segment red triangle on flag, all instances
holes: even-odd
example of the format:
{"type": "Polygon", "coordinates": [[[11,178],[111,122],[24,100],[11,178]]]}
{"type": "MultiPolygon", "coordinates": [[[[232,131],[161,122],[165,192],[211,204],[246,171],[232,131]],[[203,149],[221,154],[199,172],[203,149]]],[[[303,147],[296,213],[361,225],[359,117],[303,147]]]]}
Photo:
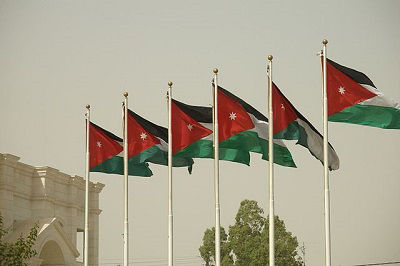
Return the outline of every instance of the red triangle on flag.
{"type": "Polygon", "coordinates": [[[283,96],[275,84],[273,84],[272,98],[273,100],[273,115],[274,119],[273,128],[273,133],[276,134],[288,128],[288,126],[298,118],[298,116],[294,108],[290,102],[283,96]]]}
{"type": "Polygon", "coordinates": [[[327,86],[328,108],[328,117],[343,110],[349,107],[374,97],[377,95],[362,86],[358,83],[353,80],[345,74],[336,68],[330,63],[327,60],[326,64],[327,68],[327,86]]]}
{"type": "Polygon", "coordinates": [[[212,130],[205,127],[199,123],[189,116],[184,112],[172,101],[172,106],[171,110],[172,114],[172,139],[173,147],[172,149],[174,154],[182,150],[191,145],[195,142],[211,134],[212,134],[212,130]]]}
{"type": "Polygon", "coordinates": [[[158,144],[160,144],[160,140],[146,130],[138,123],[134,117],[128,113],[128,157],[131,158],[140,153],[158,144]]]}
{"type": "Polygon", "coordinates": [[[90,163],[90,168],[93,168],[101,164],[105,161],[117,155],[122,152],[123,148],[120,143],[108,136],[105,131],[98,126],[90,122],[89,129],[89,141],[90,163]]]}
{"type": "Polygon", "coordinates": [[[241,104],[235,101],[230,97],[218,89],[218,112],[219,134],[219,142],[222,142],[230,138],[235,135],[247,130],[254,128],[255,126],[247,112],[241,104]]]}

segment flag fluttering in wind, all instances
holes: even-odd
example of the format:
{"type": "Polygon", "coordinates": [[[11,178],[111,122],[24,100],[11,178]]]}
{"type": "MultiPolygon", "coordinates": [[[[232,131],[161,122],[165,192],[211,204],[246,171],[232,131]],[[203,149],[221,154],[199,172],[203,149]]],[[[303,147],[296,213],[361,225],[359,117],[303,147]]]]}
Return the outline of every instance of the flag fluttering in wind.
{"type": "MultiPolygon", "coordinates": [[[[99,172],[106,173],[123,175],[124,171],[123,152],[122,139],[116,136],[110,132],[91,122],[90,123],[89,130],[90,142],[89,140],[90,160],[90,172],[99,172]]],[[[138,163],[134,161],[128,161],[129,169],[129,175],[134,176],[139,176],[148,177],[152,176],[152,172],[149,168],[147,163],[138,163]]]]}
{"type": "MultiPolygon", "coordinates": [[[[219,86],[218,87],[218,110],[219,132],[220,147],[243,150],[251,152],[261,153],[264,160],[268,160],[268,119],[262,114],[250,105],[235,95],[219,86]]],[[[283,166],[296,167],[290,152],[285,145],[282,140],[274,139],[274,162],[283,166]]]]}
{"type": "Polygon", "coordinates": [[[341,65],[327,58],[327,85],[328,107],[328,120],[332,122],[340,122],[356,124],[388,129],[400,129],[400,103],[394,101],[388,98],[378,91],[374,84],[365,74],[350,68],[341,65]]]}
{"type": "MultiPolygon", "coordinates": [[[[155,124],[147,120],[130,110],[128,110],[128,157],[133,161],[137,163],[150,162],[155,164],[168,165],[168,129],[155,124]]],[[[191,172],[193,163],[193,159],[189,157],[177,157],[173,156],[173,167],[188,167],[189,172],[191,172]]]]}
{"type": "MultiPolygon", "coordinates": [[[[172,121],[173,143],[173,152],[175,157],[206,158],[214,158],[212,122],[212,108],[210,107],[188,105],[173,99],[172,106],[172,121]]],[[[249,152],[236,149],[224,148],[219,148],[219,159],[241,163],[248,165],[250,164],[250,157],[249,152]]]]}
{"type": "MultiPolygon", "coordinates": [[[[308,120],[299,112],[296,109],[291,103],[283,94],[275,84],[273,84],[273,103],[274,125],[274,138],[289,140],[298,140],[296,144],[299,144],[309,150],[311,154],[323,163],[323,140],[322,136],[308,120]]],[[[329,160],[329,167],[331,170],[335,170],[339,169],[339,159],[333,147],[329,144],[328,156],[329,160]]]]}

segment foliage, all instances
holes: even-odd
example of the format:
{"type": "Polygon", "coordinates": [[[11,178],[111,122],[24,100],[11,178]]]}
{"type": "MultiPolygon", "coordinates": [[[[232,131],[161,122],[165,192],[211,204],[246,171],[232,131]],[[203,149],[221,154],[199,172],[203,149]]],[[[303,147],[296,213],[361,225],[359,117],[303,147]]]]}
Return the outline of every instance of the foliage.
{"type": "MultiPolygon", "coordinates": [[[[201,256],[206,263],[207,266],[210,265],[214,265],[215,263],[215,227],[211,228],[213,229],[207,229],[204,234],[203,239],[203,244],[199,249],[201,256]]],[[[232,262],[233,264],[233,260],[230,255],[230,250],[229,245],[227,241],[227,235],[224,228],[222,227],[220,228],[221,238],[221,258],[222,262],[226,262],[221,264],[224,265],[230,265],[226,263],[232,262]]]]}
{"type": "MultiPolygon", "coordinates": [[[[269,255],[269,236],[268,234],[269,222],[268,218],[263,217],[263,211],[258,205],[256,201],[250,200],[244,200],[241,203],[235,219],[235,224],[229,227],[229,232],[228,236],[221,226],[221,261],[223,266],[249,266],[268,265],[269,255]]],[[[275,264],[278,266],[302,266],[303,262],[298,252],[299,248],[297,239],[292,233],[287,231],[284,222],[275,215],[275,264]]],[[[214,260],[215,254],[214,237],[215,229],[206,229],[203,239],[203,245],[199,248],[200,254],[207,265],[216,265],[214,260]]]]}
{"type": "Polygon", "coordinates": [[[4,228],[3,218],[0,214],[0,265],[15,266],[27,265],[26,261],[33,257],[37,255],[37,251],[32,248],[35,242],[38,234],[38,225],[36,224],[30,231],[29,235],[24,238],[21,234],[15,243],[9,243],[4,241],[5,236],[11,231],[11,228],[4,228]]]}

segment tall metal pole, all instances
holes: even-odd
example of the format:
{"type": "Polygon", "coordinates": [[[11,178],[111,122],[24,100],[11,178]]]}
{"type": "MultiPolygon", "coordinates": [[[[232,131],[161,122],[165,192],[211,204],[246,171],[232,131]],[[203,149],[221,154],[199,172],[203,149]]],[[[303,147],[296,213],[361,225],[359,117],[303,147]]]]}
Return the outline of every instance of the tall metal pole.
{"type": "Polygon", "coordinates": [[[275,266],[275,237],[274,230],[275,232],[274,219],[274,161],[273,138],[273,113],[272,84],[272,62],[273,56],[269,54],[268,59],[268,104],[268,111],[269,125],[268,123],[269,145],[269,266],[275,266]]]}
{"type": "Polygon", "coordinates": [[[325,204],[325,266],[331,266],[331,251],[330,228],[330,199],[329,180],[328,157],[328,113],[327,90],[327,79],[326,60],[327,56],[326,51],[328,41],[325,39],[322,41],[323,45],[323,143],[324,165],[324,180],[325,196],[324,194],[325,204]]]}
{"type": "Polygon", "coordinates": [[[129,262],[129,233],[128,210],[128,93],[126,92],[122,95],[124,95],[124,118],[123,137],[124,159],[124,266],[128,266],[129,262]]]}
{"type": "Polygon", "coordinates": [[[87,111],[86,112],[86,156],[85,183],[86,183],[85,190],[85,221],[84,250],[84,265],[86,266],[90,265],[88,263],[89,258],[88,253],[89,232],[88,234],[89,228],[88,222],[89,212],[89,189],[90,167],[90,151],[89,147],[90,135],[89,133],[90,129],[90,106],[88,103],[86,106],[87,111]]]}
{"type": "Polygon", "coordinates": [[[173,266],[173,220],[172,197],[172,114],[171,107],[172,91],[172,87],[173,83],[170,81],[168,84],[168,90],[167,94],[168,104],[168,266],[173,266]]]}
{"type": "Polygon", "coordinates": [[[213,70],[214,74],[214,109],[213,107],[214,113],[214,132],[213,136],[214,146],[214,178],[215,200],[215,265],[220,266],[221,258],[220,250],[221,250],[220,243],[221,245],[220,238],[220,214],[219,191],[219,138],[218,115],[218,69],[216,68],[213,70]]]}

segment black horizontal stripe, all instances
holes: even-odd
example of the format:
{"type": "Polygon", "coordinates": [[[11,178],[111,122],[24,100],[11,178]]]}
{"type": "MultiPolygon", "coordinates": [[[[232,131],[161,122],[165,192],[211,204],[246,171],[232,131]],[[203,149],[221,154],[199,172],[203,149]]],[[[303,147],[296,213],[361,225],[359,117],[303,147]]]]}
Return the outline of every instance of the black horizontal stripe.
{"type": "Polygon", "coordinates": [[[110,132],[104,129],[92,122],[89,123],[96,128],[98,130],[102,132],[107,136],[112,139],[119,142],[122,142],[123,140],[117,136],[110,132]]]}
{"type": "Polygon", "coordinates": [[[346,67],[335,62],[327,58],[327,62],[343,73],[356,82],[360,84],[369,85],[376,88],[372,81],[363,73],[353,69],[346,67]]]}
{"type": "Polygon", "coordinates": [[[183,103],[178,101],[174,99],[171,100],[185,113],[196,121],[198,122],[207,123],[212,123],[212,109],[211,107],[201,106],[194,106],[183,103]]]}
{"type": "Polygon", "coordinates": [[[168,142],[168,129],[164,127],[157,125],[145,119],[134,112],[128,109],[128,113],[147,131],[154,136],[162,139],[166,142],[168,142]]]}
{"type": "MultiPolygon", "coordinates": [[[[309,125],[310,128],[323,139],[323,137],[315,127],[300,113],[286,97],[280,90],[276,84],[274,82],[274,84],[276,87],[279,94],[286,100],[296,113],[299,118],[309,125]]],[[[329,146],[334,150],[333,146],[328,142],[329,146]]]]}
{"type": "Polygon", "coordinates": [[[252,114],[259,120],[263,121],[268,122],[268,119],[261,113],[253,107],[247,103],[243,100],[233,94],[225,89],[219,86],[218,85],[218,89],[222,91],[225,94],[230,97],[237,102],[242,105],[247,112],[252,114]]]}

